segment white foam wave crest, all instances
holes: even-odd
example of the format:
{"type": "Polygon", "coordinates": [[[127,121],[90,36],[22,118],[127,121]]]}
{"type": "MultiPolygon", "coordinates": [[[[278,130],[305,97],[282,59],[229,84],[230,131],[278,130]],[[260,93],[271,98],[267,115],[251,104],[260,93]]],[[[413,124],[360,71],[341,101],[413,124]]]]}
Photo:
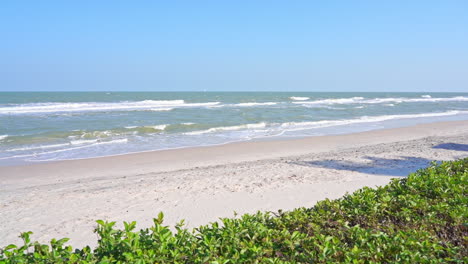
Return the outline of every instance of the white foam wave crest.
{"type": "Polygon", "coordinates": [[[363,104],[364,103],[374,104],[385,103],[403,103],[424,102],[430,102],[428,103],[437,102],[468,102],[468,97],[458,96],[457,97],[445,98],[377,98],[368,100],[364,100],[363,104]]]}
{"type": "Polygon", "coordinates": [[[262,123],[251,124],[247,124],[235,126],[221,127],[216,127],[205,130],[196,131],[184,133],[186,135],[199,135],[209,133],[227,131],[233,131],[247,129],[255,129],[264,128],[266,127],[266,123],[262,122],[262,123]]]}
{"type": "Polygon", "coordinates": [[[147,126],[127,126],[124,128],[129,129],[143,129],[158,130],[162,131],[166,129],[169,125],[170,124],[160,124],[162,125],[157,125],[151,126],[153,125],[147,126]]]}
{"type": "MultiPolygon", "coordinates": [[[[163,129],[167,128],[168,124],[161,124],[163,125],[147,126],[142,126],[142,128],[151,128],[159,130],[165,130],[163,129]]],[[[139,128],[138,126],[127,126],[124,128],[128,129],[132,129],[139,128]]],[[[184,125],[190,125],[195,123],[181,123],[184,125]]]]}
{"type": "Polygon", "coordinates": [[[356,103],[364,99],[363,97],[353,97],[351,98],[345,98],[329,99],[317,100],[313,101],[301,102],[292,102],[295,104],[314,105],[319,105],[326,104],[324,105],[337,104],[347,104],[356,103]]]}
{"type": "Polygon", "coordinates": [[[174,108],[195,107],[205,107],[217,105],[221,102],[193,103],[187,103],[183,100],[146,100],[140,101],[131,102],[127,101],[121,102],[113,102],[109,103],[105,102],[90,102],[68,103],[59,103],[55,102],[45,103],[34,103],[15,105],[4,107],[0,107],[0,114],[16,114],[39,113],[75,112],[89,112],[112,111],[169,111],[174,108]]]}
{"type": "Polygon", "coordinates": [[[395,103],[406,103],[425,102],[429,103],[436,102],[468,102],[468,97],[460,96],[448,98],[434,98],[430,97],[416,98],[382,98],[366,99],[362,97],[343,98],[331,99],[326,99],[313,101],[301,102],[292,102],[295,104],[301,104],[305,106],[310,105],[321,105],[344,104],[372,104],[395,103]]]}
{"type": "Polygon", "coordinates": [[[275,102],[264,102],[262,103],[253,102],[249,103],[244,103],[234,104],[233,106],[245,107],[256,106],[269,106],[278,104],[275,102]]]}
{"type": "Polygon", "coordinates": [[[98,142],[98,139],[87,140],[83,140],[83,139],[81,140],[74,140],[70,141],[71,146],[72,145],[75,145],[90,144],[98,142]]]}
{"type": "Polygon", "coordinates": [[[158,125],[152,126],[150,127],[156,130],[165,130],[168,125],[166,124],[161,124],[163,125],[158,125]]]}
{"type": "Polygon", "coordinates": [[[423,95],[420,97],[425,98],[432,98],[432,96],[430,95],[423,95]]]}
{"type": "Polygon", "coordinates": [[[220,104],[220,102],[208,102],[204,103],[187,103],[182,106],[189,107],[206,107],[215,106],[220,104]]]}
{"type": "Polygon", "coordinates": [[[170,111],[174,109],[175,108],[153,108],[149,110],[152,111],[158,111],[156,112],[161,111],[170,111]]]}
{"type": "Polygon", "coordinates": [[[364,116],[357,118],[353,119],[335,120],[326,120],[306,122],[289,122],[281,124],[281,128],[291,131],[327,127],[345,125],[360,123],[370,123],[379,122],[398,119],[409,119],[416,118],[433,117],[450,116],[460,114],[467,114],[468,111],[458,111],[454,110],[451,111],[436,113],[409,114],[399,115],[368,116],[364,116]]]}
{"type": "Polygon", "coordinates": [[[294,97],[289,97],[289,99],[297,101],[304,101],[310,99],[309,97],[298,97],[292,96],[294,97]]]}
{"type": "Polygon", "coordinates": [[[9,135],[0,135],[0,141],[6,139],[8,136],[9,135]]]}

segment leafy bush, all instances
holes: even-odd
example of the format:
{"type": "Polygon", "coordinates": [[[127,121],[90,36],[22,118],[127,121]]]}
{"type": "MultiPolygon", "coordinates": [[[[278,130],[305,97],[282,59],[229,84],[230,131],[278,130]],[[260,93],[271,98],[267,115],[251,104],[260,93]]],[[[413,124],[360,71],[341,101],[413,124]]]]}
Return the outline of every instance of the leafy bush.
{"type": "Polygon", "coordinates": [[[9,245],[0,251],[0,263],[340,263],[468,263],[468,206],[467,180],[468,176],[468,158],[459,161],[436,163],[402,179],[395,179],[388,185],[374,189],[365,187],[338,200],[325,200],[310,208],[300,208],[289,212],[246,214],[237,219],[224,218],[218,223],[213,223],[191,230],[183,228],[183,223],[176,225],[174,232],[164,225],[162,212],[154,221],[154,227],[135,231],[136,222],[124,223],[124,230],[114,229],[114,222],[97,221],[98,246],[93,250],[89,247],[74,249],[70,246],[63,246],[69,239],[53,240],[47,245],[30,242],[30,232],[20,234],[24,241],[24,246],[9,245]]]}

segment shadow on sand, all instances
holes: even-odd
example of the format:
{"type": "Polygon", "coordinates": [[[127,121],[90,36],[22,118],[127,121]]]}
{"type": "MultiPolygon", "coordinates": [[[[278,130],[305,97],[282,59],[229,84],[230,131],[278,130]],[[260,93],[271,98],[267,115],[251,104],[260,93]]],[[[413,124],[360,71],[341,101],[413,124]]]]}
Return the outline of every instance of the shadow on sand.
{"type": "Polygon", "coordinates": [[[432,148],[439,149],[453,150],[458,151],[468,151],[468,144],[450,143],[444,143],[437,145],[432,148]]]}
{"type": "Polygon", "coordinates": [[[342,160],[329,160],[307,161],[290,162],[292,164],[304,166],[319,167],[342,170],[355,171],[363,173],[370,174],[393,176],[404,177],[413,172],[421,168],[427,167],[432,161],[424,158],[402,156],[400,159],[389,159],[367,156],[363,158],[368,161],[362,163],[358,162],[353,162],[342,160]]]}

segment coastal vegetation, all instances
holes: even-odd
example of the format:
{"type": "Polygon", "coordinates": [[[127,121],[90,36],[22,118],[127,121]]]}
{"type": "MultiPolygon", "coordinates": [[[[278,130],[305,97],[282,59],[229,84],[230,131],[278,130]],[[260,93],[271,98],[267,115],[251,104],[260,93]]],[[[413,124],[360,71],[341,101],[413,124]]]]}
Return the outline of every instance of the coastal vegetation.
{"type": "Polygon", "coordinates": [[[300,208],[286,212],[259,212],[255,214],[247,214],[234,218],[224,218],[217,222],[190,230],[184,227],[182,222],[171,228],[163,224],[163,213],[159,214],[152,227],[136,231],[136,222],[124,223],[124,229],[115,228],[115,222],[97,221],[96,232],[99,238],[97,247],[76,249],[66,245],[68,239],[52,240],[48,245],[31,241],[31,232],[22,233],[23,245],[9,245],[0,250],[0,263],[468,263],[468,158],[456,161],[435,163],[404,178],[395,179],[386,186],[371,188],[366,187],[338,199],[321,201],[311,208],[300,208]]]}

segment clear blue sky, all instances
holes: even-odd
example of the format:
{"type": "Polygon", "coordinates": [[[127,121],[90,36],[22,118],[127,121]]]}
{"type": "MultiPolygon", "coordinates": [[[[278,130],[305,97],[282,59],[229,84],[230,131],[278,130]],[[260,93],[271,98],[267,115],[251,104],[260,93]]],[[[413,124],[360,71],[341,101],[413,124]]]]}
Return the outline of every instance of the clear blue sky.
{"type": "Polygon", "coordinates": [[[12,0],[1,2],[0,10],[0,91],[94,91],[98,90],[155,91],[227,91],[468,91],[468,0],[415,1],[202,1],[30,1],[12,0]]]}

